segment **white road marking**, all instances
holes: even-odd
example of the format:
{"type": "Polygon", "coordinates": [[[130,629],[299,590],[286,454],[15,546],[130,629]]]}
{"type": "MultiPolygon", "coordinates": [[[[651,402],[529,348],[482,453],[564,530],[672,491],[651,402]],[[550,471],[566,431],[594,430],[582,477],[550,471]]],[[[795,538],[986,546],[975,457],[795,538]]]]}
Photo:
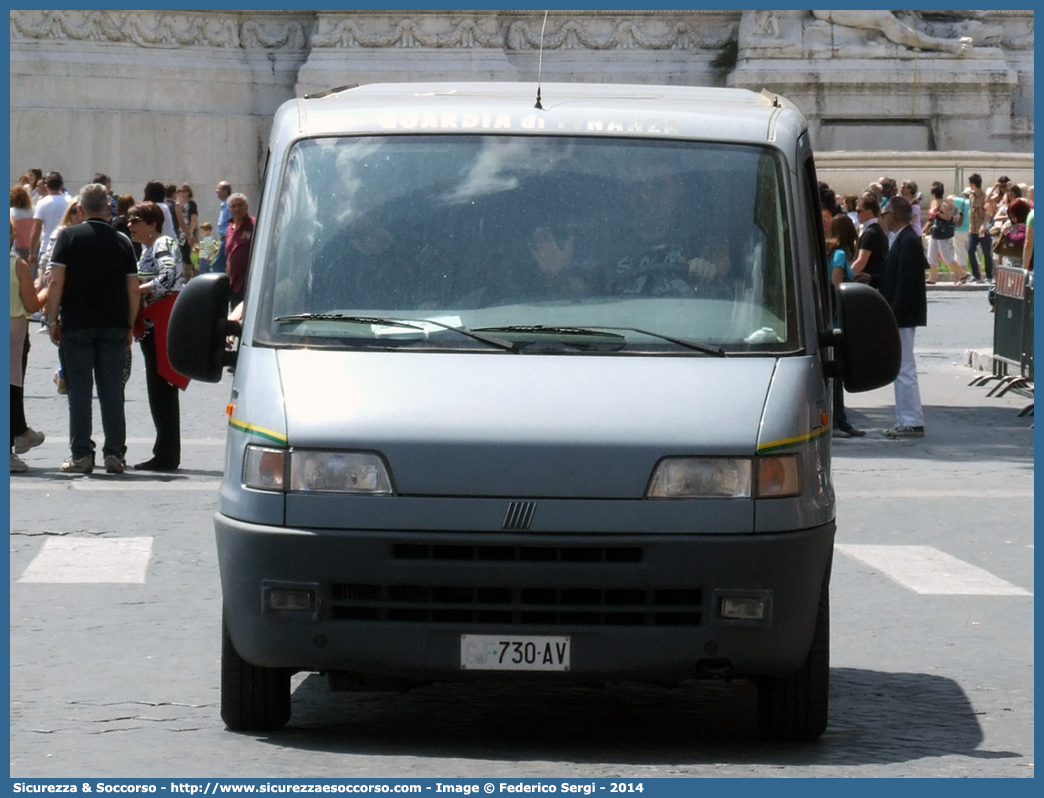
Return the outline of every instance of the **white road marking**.
{"type": "Polygon", "coordinates": [[[153,537],[117,538],[60,537],[47,539],[40,551],[17,581],[27,583],[72,584],[97,583],[124,583],[143,584],[152,552],[153,537]]]}
{"type": "Polygon", "coordinates": [[[111,492],[132,491],[205,491],[217,493],[220,484],[217,480],[206,482],[143,480],[133,481],[109,476],[98,479],[94,478],[72,477],[66,478],[62,481],[30,482],[21,479],[11,480],[11,492],[24,491],[55,493],[68,490],[83,491],[107,491],[111,492]]]}
{"type": "MultiPolygon", "coordinates": [[[[183,447],[195,445],[204,446],[224,446],[226,442],[224,438],[182,438],[180,442],[183,447]]],[[[49,438],[40,446],[49,448],[54,447],[68,447],[68,439],[56,435],[55,439],[49,438]]],[[[153,438],[144,438],[136,437],[124,439],[126,444],[139,444],[151,446],[155,442],[153,438]]]]}
{"type": "Polygon", "coordinates": [[[836,544],[837,550],[874,568],[901,585],[921,595],[966,595],[1029,596],[1033,594],[986,571],[930,546],[905,545],[874,545],[836,544]]]}
{"type": "Polygon", "coordinates": [[[884,491],[836,489],[836,496],[838,500],[861,498],[879,499],[884,498],[937,499],[967,499],[971,500],[992,499],[1034,499],[1034,490],[991,489],[970,491],[966,490],[890,490],[884,491]]]}

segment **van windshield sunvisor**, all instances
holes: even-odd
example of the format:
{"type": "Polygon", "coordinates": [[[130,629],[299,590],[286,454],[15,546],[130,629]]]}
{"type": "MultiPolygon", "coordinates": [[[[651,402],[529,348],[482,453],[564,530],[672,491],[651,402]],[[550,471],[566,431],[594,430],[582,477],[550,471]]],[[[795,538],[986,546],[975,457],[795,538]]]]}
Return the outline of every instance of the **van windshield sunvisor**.
{"type": "MultiPolygon", "coordinates": [[[[508,351],[546,352],[551,330],[621,332],[611,349],[632,354],[795,353],[801,346],[784,164],[780,153],[767,145],[571,136],[457,135],[343,136],[299,141],[292,146],[274,198],[271,232],[265,243],[262,296],[254,334],[258,344],[357,348],[364,339],[407,342],[424,332],[425,348],[474,349],[476,342],[508,351]],[[427,335],[435,328],[455,330],[459,336],[427,335]],[[366,330],[321,323],[354,321],[366,330]],[[501,339],[478,331],[505,333],[501,339]]],[[[595,337],[585,346],[579,331],[565,344],[580,353],[605,353],[595,337]]]]}

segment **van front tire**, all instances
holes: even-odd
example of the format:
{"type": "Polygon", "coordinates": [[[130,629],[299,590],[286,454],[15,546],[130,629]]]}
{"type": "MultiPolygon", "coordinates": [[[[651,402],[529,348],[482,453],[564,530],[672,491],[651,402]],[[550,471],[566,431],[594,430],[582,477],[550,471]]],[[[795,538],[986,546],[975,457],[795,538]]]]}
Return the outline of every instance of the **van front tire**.
{"type": "Polygon", "coordinates": [[[764,739],[783,742],[811,742],[817,740],[826,730],[828,715],[829,671],[829,576],[826,576],[821,591],[813,639],[806,659],[798,671],[784,677],[767,677],[758,680],[758,729],[764,739]]]}
{"type": "Polygon", "coordinates": [[[289,720],[291,715],[290,686],[291,671],[287,669],[257,667],[243,660],[235,649],[227,629],[227,625],[223,614],[222,621],[221,681],[221,716],[228,729],[234,731],[272,731],[282,728],[289,720]]]}

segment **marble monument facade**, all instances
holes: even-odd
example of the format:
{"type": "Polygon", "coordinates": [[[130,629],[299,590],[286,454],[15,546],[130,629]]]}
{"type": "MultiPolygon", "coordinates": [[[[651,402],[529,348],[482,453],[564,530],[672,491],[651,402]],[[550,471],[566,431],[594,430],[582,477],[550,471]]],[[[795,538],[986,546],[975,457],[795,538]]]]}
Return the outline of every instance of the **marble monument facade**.
{"type": "Polygon", "coordinates": [[[793,11],[568,11],[542,12],[244,11],[10,11],[11,180],[29,166],[61,170],[75,189],[99,170],[112,176],[115,189],[139,195],[147,179],[193,183],[204,218],[215,215],[214,183],[223,178],[255,200],[264,161],[270,115],[285,100],[334,87],[376,82],[432,80],[536,80],[539,63],[545,81],[597,81],[766,88],[794,100],[809,118],[816,149],[963,150],[1033,152],[1033,14],[1029,10],[909,14],[793,11]]]}

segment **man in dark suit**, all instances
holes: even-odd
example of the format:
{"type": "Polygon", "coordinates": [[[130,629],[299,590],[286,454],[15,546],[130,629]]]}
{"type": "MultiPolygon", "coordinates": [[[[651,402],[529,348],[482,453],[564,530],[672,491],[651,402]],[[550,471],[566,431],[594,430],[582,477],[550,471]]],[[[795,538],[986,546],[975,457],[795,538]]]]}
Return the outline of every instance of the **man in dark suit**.
{"type": "Polygon", "coordinates": [[[925,276],[928,265],[919,233],[912,225],[912,209],[908,199],[898,195],[889,202],[891,212],[890,227],[895,237],[886,257],[879,290],[892,307],[899,328],[901,344],[901,361],[900,372],[894,383],[897,424],[884,433],[891,438],[919,438],[924,436],[924,423],[914,353],[915,329],[927,324],[927,306],[925,276]]]}

